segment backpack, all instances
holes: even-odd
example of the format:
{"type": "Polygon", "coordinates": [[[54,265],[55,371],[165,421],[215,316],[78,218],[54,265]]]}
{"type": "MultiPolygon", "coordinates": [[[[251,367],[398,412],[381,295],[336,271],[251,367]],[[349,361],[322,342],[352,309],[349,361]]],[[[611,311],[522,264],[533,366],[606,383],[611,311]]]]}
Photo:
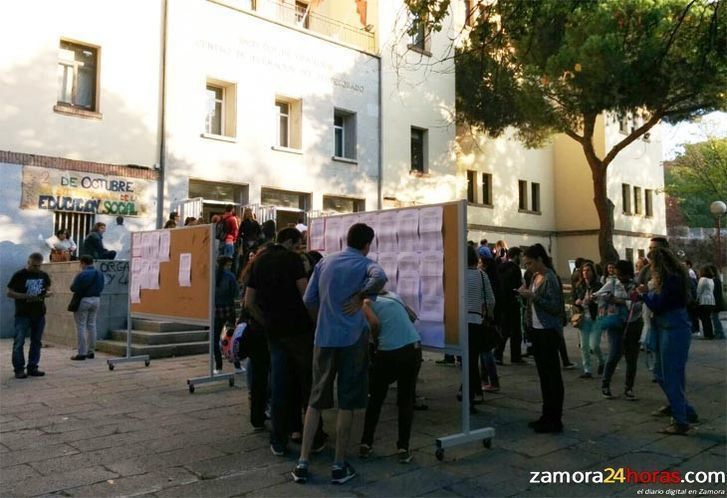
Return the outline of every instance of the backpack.
{"type": "Polygon", "coordinates": [[[215,224],[215,237],[217,240],[224,241],[228,233],[227,226],[227,218],[223,218],[215,224]]]}
{"type": "Polygon", "coordinates": [[[248,344],[243,344],[243,340],[248,324],[245,322],[240,322],[234,329],[230,328],[223,329],[220,339],[220,343],[222,355],[230,362],[234,362],[243,359],[249,355],[249,351],[245,346],[248,344]]]}

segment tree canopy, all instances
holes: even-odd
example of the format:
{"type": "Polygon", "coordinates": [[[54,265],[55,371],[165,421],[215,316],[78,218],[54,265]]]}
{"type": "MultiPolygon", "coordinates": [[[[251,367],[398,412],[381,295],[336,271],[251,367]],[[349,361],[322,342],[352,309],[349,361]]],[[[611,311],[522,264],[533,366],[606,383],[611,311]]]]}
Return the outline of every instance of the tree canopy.
{"type": "Polygon", "coordinates": [[[688,226],[695,227],[710,227],[714,225],[714,219],[709,210],[710,203],[716,200],[727,200],[727,138],[720,139],[714,138],[707,141],[684,146],[684,151],[673,160],[665,164],[665,180],[666,192],[677,201],[680,213],[688,226]]]}
{"type": "MultiPolygon", "coordinates": [[[[727,107],[727,0],[513,0],[473,1],[471,14],[475,19],[455,55],[458,120],[482,129],[493,136],[500,136],[509,126],[517,129],[520,138],[527,146],[540,146],[555,133],[564,133],[580,144],[591,170],[594,183],[594,201],[601,226],[599,244],[602,259],[613,259],[613,203],[607,198],[606,169],[618,153],[647,132],[661,120],[678,121],[727,107]],[[601,157],[597,154],[593,141],[596,118],[606,112],[635,117],[633,130],[601,157]]],[[[405,0],[414,15],[434,30],[441,29],[443,19],[449,12],[450,0],[405,0]]]]}

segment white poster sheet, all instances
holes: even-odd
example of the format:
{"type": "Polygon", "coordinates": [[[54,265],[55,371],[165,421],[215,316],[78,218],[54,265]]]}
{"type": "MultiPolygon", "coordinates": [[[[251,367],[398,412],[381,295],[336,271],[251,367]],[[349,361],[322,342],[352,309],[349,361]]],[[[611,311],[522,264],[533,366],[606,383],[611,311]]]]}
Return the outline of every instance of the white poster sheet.
{"type": "Polygon", "coordinates": [[[325,251],[325,236],[326,228],[325,226],[326,222],[325,218],[314,218],[309,221],[308,227],[309,245],[308,250],[325,251]]]}
{"type": "Polygon", "coordinates": [[[442,206],[434,206],[419,209],[419,226],[420,242],[424,251],[443,251],[443,246],[442,226],[443,220],[443,210],[442,206]]]}
{"type": "Polygon", "coordinates": [[[178,282],[180,287],[191,287],[191,275],[192,253],[180,253],[180,257],[178,277],[178,282]]]}
{"type": "Polygon", "coordinates": [[[396,229],[398,244],[398,250],[400,253],[409,252],[415,252],[420,250],[419,231],[418,233],[419,223],[419,213],[417,209],[408,209],[397,212],[396,229]]]}

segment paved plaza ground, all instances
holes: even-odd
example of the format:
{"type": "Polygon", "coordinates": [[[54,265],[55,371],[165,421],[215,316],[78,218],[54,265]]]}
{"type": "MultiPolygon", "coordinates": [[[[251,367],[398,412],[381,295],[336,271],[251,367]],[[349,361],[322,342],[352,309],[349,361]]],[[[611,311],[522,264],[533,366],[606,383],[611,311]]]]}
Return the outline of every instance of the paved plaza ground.
{"type": "MultiPolygon", "coordinates": [[[[225,382],[199,386],[193,395],[188,392],[185,379],[206,374],[206,355],[153,361],[147,369],[142,363],[122,364],[109,371],[102,353],[93,360],[72,363],[70,348],[44,347],[41,365],[47,377],[14,380],[10,361],[11,339],[0,341],[0,495],[5,496],[374,496],[633,496],[679,490],[725,490],[725,484],[636,485],[632,484],[531,484],[531,471],[599,471],[629,467],[640,472],[661,470],[710,471],[727,469],[725,442],[727,427],[725,341],[693,340],[688,367],[688,395],[702,419],[689,437],[665,436],[656,432],[669,421],[649,415],[665,402],[640,357],[636,391],[639,401],[605,400],[600,395],[600,380],[580,380],[578,370],[565,371],[565,431],[558,435],[537,435],[525,425],[540,414],[540,397],[535,366],[500,366],[502,392],[488,397],[472,420],[473,427],[493,426],[497,433],[490,450],[478,442],[447,450],[443,462],[434,459],[434,438],[460,432],[459,405],[455,398],[459,377],[457,368],[437,366],[438,354],[426,353],[419,388],[430,410],[416,413],[412,441],[414,462],[402,466],[394,459],[396,435],[395,390],[388,395],[374,446],[375,456],[365,461],[355,456],[362,423],[359,416],[352,440],[352,463],[360,475],[341,487],[329,485],[332,445],[312,461],[313,480],[304,486],[292,483],[290,475],[299,448],[291,444],[288,456],[278,458],[270,453],[267,433],[254,433],[248,421],[248,397],[242,375],[232,389],[225,382]]],[[[571,359],[578,359],[576,330],[566,329],[571,359]]],[[[614,376],[613,391],[620,395],[625,367],[623,362],[614,376]]],[[[325,414],[327,432],[334,433],[332,413],[325,414]]]]}

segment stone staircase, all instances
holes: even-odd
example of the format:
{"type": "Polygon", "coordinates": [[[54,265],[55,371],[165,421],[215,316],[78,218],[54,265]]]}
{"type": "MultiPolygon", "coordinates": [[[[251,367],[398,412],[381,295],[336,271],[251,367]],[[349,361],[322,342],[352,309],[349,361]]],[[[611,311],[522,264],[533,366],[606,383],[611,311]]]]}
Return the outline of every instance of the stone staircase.
{"type": "MultiPolygon", "coordinates": [[[[151,359],[208,353],[209,349],[209,342],[208,329],[203,326],[176,323],[163,321],[140,319],[132,319],[131,342],[131,355],[149,355],[151,359]]],[[[96,350],[119,356],[126,356],[127,330],[112,330],[109,339],[97,341],[96,350]]]]}

